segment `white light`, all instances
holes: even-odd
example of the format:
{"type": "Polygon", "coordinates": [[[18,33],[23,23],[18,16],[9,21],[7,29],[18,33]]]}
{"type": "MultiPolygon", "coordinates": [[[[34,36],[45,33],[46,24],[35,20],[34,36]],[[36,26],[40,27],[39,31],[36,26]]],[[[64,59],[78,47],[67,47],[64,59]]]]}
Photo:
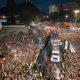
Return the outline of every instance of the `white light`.
{"type": "Polygon", "coordinates": [[[74,13],[77,14],[80,12],[79,10],[74,10],[74,13]]]}
{"type": "Polygon", "coordinates": [[[6,18],[6,16],[3,16],[3,18],[6,18]]]}
{"type": "Polygon", "coordinates": [[[4,61],[6,58],[3,58],[4,61]]]}
{"type": "Polygon", "coordinates": [[[77,16],[80,11],[80,10],[76,9],[78,10],[74,10],[75,16],[75,24],[77,21],[77,16]]]}
{"type": "Polygon", "coordinates": [[[18,59],[17,58],[17,55],[15,53],[14,55],[14,60],[18,59]]]}
{"type": "Polygon", "coordinates": [[[70,16],[66,15],[65,14],[65,18],[68,18],[70,16]]]}
{"type": "Polygon", "coordinates": [[[65,9],[63,10],[67,10],[69,9],[65,9]]]}
{"type": "Polygon", "coordinates": [[[49,17],[48,15],[47,18],[49,17]]]}

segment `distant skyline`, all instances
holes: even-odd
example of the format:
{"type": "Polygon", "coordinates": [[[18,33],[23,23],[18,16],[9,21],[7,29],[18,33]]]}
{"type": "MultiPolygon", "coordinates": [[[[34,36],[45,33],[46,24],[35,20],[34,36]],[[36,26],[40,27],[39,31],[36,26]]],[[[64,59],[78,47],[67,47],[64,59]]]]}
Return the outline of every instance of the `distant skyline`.
{"type": "MultiPolygon", "coordinates": [[[[51,3],[52,4],[65,3],[72,2],[76,1],[77,0],[32,0],[32,3],[40,10],[45,12],[46,11],[47,13],[48,9],[48,7],[51,3]]],[[[7,2],[7,0],[0,0],[0,8],[2,8],[6,6],[7,2]]],[[[16,2],[17,4],[22,2],[23,1],[25,0],[16,0],[16,2]]]]}

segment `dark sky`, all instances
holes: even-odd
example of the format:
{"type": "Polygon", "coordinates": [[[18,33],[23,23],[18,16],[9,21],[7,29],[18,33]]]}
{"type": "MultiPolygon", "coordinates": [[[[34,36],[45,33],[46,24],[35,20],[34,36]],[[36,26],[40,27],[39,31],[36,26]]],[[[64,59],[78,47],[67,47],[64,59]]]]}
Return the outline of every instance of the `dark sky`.
{"type": "MultiPolygon", "coordinates": [[[[47,11],[48,9],[49,4],[64,3],[76,1],[74,0],[32,0],[32,3],[36,6],[42,11],[47,11]]],[[[6,7],[7,0],[0,0],[0,8],[4,7],[5,5],[6,7]]],[[[23,1],[24,0],[16,0],[17,3],[19,3],[23,1]]]]}
{"type": "Polygon", "coordinates": [[[50,4],[56,4],[65,3],[74,2],[76,0],[32,0],[32,1],[40,10],[44,11],[48,11],[48,8],[50,4]]]}

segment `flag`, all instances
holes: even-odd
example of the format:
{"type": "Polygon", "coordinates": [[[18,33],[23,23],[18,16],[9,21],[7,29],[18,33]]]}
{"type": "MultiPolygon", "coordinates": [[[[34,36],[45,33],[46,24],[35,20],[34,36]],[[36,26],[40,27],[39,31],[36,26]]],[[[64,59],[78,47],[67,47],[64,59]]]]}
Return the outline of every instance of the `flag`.
{"type": "Polygon", "coordinates": [[[0,59],[0,64],[3,64],[3,59],[0,59]]]}

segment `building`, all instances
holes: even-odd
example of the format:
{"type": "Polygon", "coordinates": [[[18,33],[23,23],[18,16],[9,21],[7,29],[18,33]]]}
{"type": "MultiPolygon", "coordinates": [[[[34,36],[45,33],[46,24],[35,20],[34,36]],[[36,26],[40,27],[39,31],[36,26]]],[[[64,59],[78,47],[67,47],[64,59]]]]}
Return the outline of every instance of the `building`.
{"type": "Polygon", "coordinates": [[[63,10],[70,10],[79,9],[80,7],[78,3],[74,2],[70,3],[58,4],[49,5],[49,15],[50,13],[59,12],[63,10]]]}
{"type": "MultiPolygon", "coordinates": [[[[76,14],[75,15],[74,10],[79,9],[80,11],[80,4],[77,2],[71,2],[71,3],[57,4],[49,5],[49,14],[57,12],[58,14],[59,12],[60,18],[61,21],[66,20],[74,21],[76,17],[75,18],[76,14]]],[[[77,14],[77,18],[79,21],[80,17],[80,13],[77,14]]]]}
{"type": "Polygon", "coordinates": [[[49,5],[49,14],[57,12],[60,12],[60,5],[58,4],[56,5],[49,5]]]}

